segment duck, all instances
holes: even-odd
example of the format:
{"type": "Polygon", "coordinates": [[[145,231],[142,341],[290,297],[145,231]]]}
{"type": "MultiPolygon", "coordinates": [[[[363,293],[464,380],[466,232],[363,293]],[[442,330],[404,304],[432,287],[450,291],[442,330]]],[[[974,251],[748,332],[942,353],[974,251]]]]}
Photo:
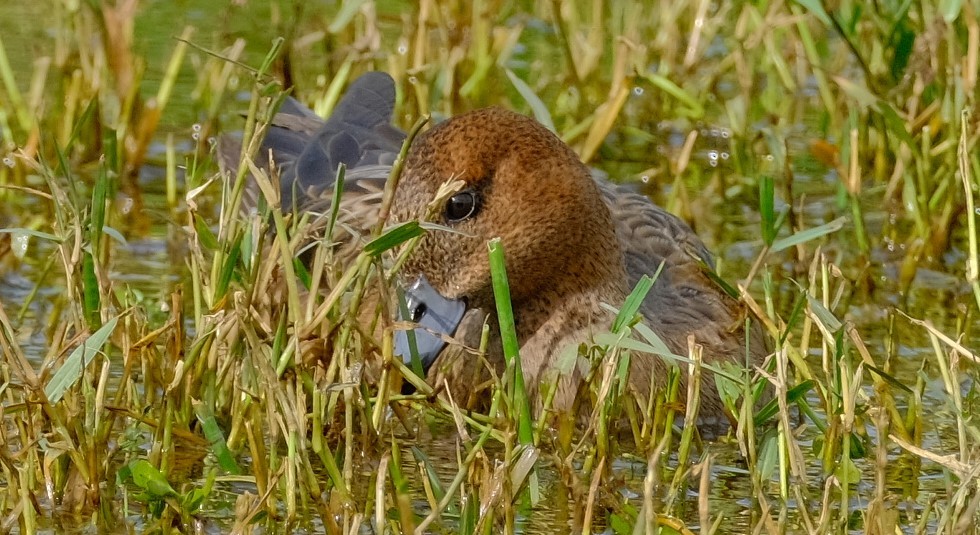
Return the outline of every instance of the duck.
{"type": "MultiPolygon", "coordinates": [[[[487,243],[498,237],[504,248],[522,370],[532,406],[537,413],[545,409],[545,385],[553,385],[547,409],[559,415],[582,409],[581,386],[589,370],[581,357],[570,369],[560,362],[562,355],[610,329],[615,315],[609,308],[621,305],[642,276],[656,277],[638,310],[642,320],[675,355],[688,355],[690,344],[700,345],[705,364],[760,365],[769,351],[760,323],[750,318],[743,304],[720,286],[712,276],[714,257],[690,226],[630,186],[618,184],[592,173],[567,144],[533,118],[497,106],[455,115],[422,132],[410,146],[392,204],[392,223],[422,219],[441,185],[452,181],[458,187],[437,213],[435,223],[449,230],[430,230],[418,242],[399,273],[406,286],[409,318],[417,321],[418,354],[425,370],[461,394],[472,390],[470,353],[447,349],[445,339],[455,334],[472,345],[485,322],[490,328],[489,366],[502,373],[502,353],[494,347],[499,341],[487,243]]],[[[278,166],[284,210],[305,211],[325,206],[339,162],[348,166],[341,210],[364,229],[374,222],[383,185],[405,134],[391,125],[395,82],[386,74],[372,71],[355,81],[326,122],[290,98],[271,122],[260,149],[278,166]]],[[[670,364],[659,355],[637,352],[631,356],[627,387],[641,400],[665,384],[670,364]]],[[[700,425],[716,426],[726,410],[711,372],[707,370],[700,385],[700,425]]],[[[221,159],[233,170],[241,148],[231,143],[221,159]]],[[[396,333],[396,348],[408,363],[407,332],[396,333]]],[[[686,373],[681,373],[681,402],[685,403],[686,373]]]]}

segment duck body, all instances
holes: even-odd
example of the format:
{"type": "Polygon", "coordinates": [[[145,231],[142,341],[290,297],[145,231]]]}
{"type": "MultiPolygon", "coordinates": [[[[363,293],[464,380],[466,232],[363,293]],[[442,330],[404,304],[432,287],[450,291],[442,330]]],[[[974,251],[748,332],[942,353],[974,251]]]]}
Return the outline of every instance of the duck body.
{"type": "MultiPolygon", "coordinates": [[[[560,412],[573,408],[585,370],[580,367],[551,376],[564,350],[610,328],[614,316],[602,304],[622,305],[629,291],[643,275],[657,276],[640,309],[646,323],[676,355],[688,356],[689,337],[702,346],[704,362],[745,363],[747,353],[752,363],[760,363],[766,352],[762,330],[753,322],[747,349],[742,306],[712,281],[706,271],[714,264],[709,251],[687,224],[629,188],[594,177],[570,148],[540,124],[525,116],[494,107],[458,116],[436,126],[417,139],[410,151],[396,196],[393,215],[402,221],[418,217],[424,200],[432,198],[438,185],[451,178],[465,182],[461,195],[475,198],[475,208],[465,218],[446,212],[439,222],[460,232],[427,234],[404,267],[406,275],[424,275],[439,294],[451,299],[465,299],[471,308],[494,311],[486,242],[499,236],[507,253],[507,267],[523,370],[532,400],[539,396],[538,385],[558,382],[553,407],[560,412]]],[[[630,388],[641,400],[665,381],[667,365],[658,355],[634,354],[631,360],[630,388]]],[[[708,373],[701,385],[702,414],[711,417],[725,414],[714,380],[708,373]]]]}
{"type": "MultiPolygon", "coordinates": [[[[724,293],[706,273],[714,263],[706,247],[687,224],[629,188],[592,176],[573,151],[546,128],[528,117],[498,108],[486,108],[448,119],[420,135],[411,146],[393,203],[392,218],[397,222],[421,218],[443,182],[459,180],[464,186],[450,199],[435,221],[457,232],[430,231],[423,237],[401,271],[406,280],[422,280],[446,302],[464,303],[470,312],[460,321],[469,334],[461,337],[472,343],[485,314],[496,334],[487,241],[498,236],[504,245],[522,366],[532,401],[541,408],[539,385],[555,381],[557,388],[551,408],[559,412],[573,409],[586,370],[580,365],[558,373],[558,359],[564,350],[609,329],[614,316],[603,304],[620,306],[641,276],[659,274],[639,310],[648,326],[678,355],[688,355],[689,338],[703,347],[704,362],[759,362],[767,352],[760,327],[753,321],[746,346],[745,315],[738,301],[724,293]]],[[[261,148],[278,165],[282,191],[297,192],[292,209],[305,210],[324,205],[339,161],[349,163],[342,210],[369,226],[377,218],[377,196],[404,135],[389,125],[394,99],[393,81],[386,74],[370,73],[357,80],[329,120],[323,122],[293,100],[274,119],[261,148]]],[[[628,384],[641,399],[664,383],[668,365],[657,355],[633,354],[628,384]]],[[[468,353],[447,351],[434,361],[449,386],[471,391],[474,383],[460,371],[474,368],[472,362],[443,362],[467,357],[468,353]]],[[[709,373],[701,386],[701,414],[723,414],[723,403],[709,373]]],[[[491,349],[489,361],[500,370],[499,350],[491,349]]]]}

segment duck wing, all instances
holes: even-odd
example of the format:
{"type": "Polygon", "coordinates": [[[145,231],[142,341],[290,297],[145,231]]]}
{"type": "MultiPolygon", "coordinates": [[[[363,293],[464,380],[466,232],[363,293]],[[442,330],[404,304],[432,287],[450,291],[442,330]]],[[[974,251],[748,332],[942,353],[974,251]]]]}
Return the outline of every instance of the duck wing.
{"type": "MultiPolygon", "coordinates": [[[[618,238],[622,248],[630,286],[634,286],[643,275],[654,276],[662,263],[663,267],[640,309],[648,326],[657,333],[676,355],[688,356],[687,339],[691,334],[703,348],[704,362],[744,362],[746,353],[745,321],[747,310],[737,299],[729,295],[708,273],[714,269],[714,259],[702,241],[684,221],[654,204],[646,197],[625,186],[619,186],[606,181],[599,181],[600,188],[616,222],[618,238]]],[[[723,409],[712,377],[702,382],[702,415],[722,414],[723,409]]],[[[752,321],[749,333],[749,353],[753,364],[761,363],[767,353],[765,338],[759,323],[752,321]]],[[[641,391],[647,385],[638,385],[641,391]]]]}
{"type": "MultiPolygon", "coordinates": [[[[405,137],[405,133],[391,125],[395,100],[395,83],[387,73],[369,72],[354,81],[327,120],[321,119],[311,110],[291,97],[287,97],[269,125],[256,158],[256,165],[269,169],[273,162],[280,182],[281,202],[284,211],[316,211],[327,207],[338,168],[342,164],[346,165],[345,200],[350,197],[353,204],[358,204],[357,194],[371,198],[380,192],[405,137]]],[[[237,173],[241,149],[241,141],[224,135],[218,142],[219,163],[226,173],[237,173]]],[[[261,193],[251,180],[243,202],[243,210],[249,211],[255,208],[261,193]]],[[[376,209],[376,202],[368,202],[364,209],[376,209]]]]}

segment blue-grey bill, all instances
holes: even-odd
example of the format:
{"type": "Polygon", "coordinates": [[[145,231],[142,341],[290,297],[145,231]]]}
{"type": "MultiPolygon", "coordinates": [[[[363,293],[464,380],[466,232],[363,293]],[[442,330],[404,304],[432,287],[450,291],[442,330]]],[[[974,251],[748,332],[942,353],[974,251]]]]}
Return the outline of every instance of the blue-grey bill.
{"type": "Polygon", "coordinates": [[[398,320],[415,321],[419,326],[411,330],[400,330],[394,332],[394,353],[402,357],[406,366],[413,369],[413,357],[410,337],[414,339],[416,353],[423,373],[427,371],[446,344],[442,336],[452,336],[458,327],[466,310],[465,303],[461,300],[445,298],[430,285],[424,276],[420,276],[415,282],[405,289],[405,309],[399,307],[398,320]]]}

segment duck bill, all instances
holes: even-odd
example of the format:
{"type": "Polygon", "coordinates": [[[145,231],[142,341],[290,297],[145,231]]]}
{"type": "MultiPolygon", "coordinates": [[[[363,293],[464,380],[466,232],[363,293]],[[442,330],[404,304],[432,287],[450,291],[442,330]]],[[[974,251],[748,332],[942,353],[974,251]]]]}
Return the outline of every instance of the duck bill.
{"type": "Polygon", "coordinates": [[[394,331],[394,354],[402,357],[404,364],[424,376],[446,344],[445,338],[453,335],[461,322],[467,306],[463,300],[445,298],[432,287],[424,276],[420,276],[417,280],[404,290],[404,307],[399,307],[398,320],[415,321],[418,325],[415,329],[394,331]]]}

